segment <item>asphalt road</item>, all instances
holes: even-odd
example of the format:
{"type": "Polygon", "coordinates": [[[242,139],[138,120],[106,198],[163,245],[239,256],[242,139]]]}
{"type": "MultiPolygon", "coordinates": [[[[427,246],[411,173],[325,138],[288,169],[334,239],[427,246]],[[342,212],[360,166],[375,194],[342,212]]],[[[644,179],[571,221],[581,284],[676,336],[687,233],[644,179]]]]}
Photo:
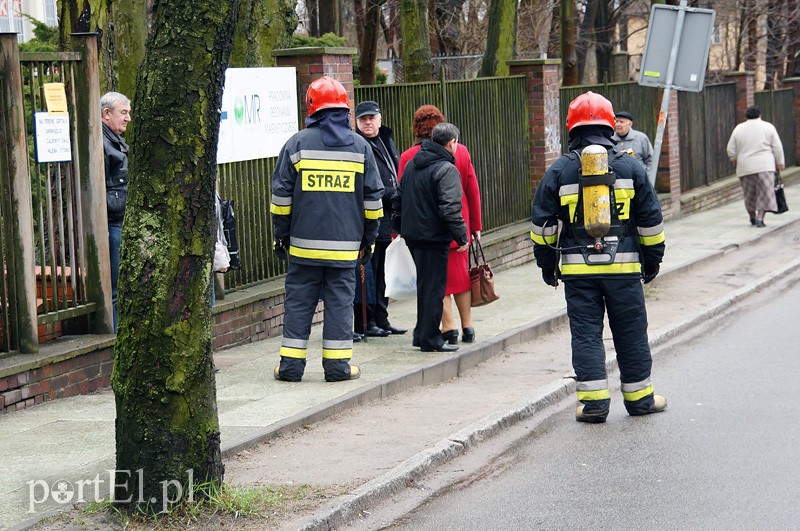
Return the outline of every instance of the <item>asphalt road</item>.
{"type": "Polygon", "coordinates": [[[800,469],[797,459],[800,442],[800,404],[796,398],[800,379],[800,285],[800,271],[793,278],[754,297],[656,359],[653,375],[656,391],[668,396],[670,406],[666,413],[633,419],[625,414],[618,393],[612,392],[612,411],[606,425],[587,425],[574,422],[572,406],[551,418],[469,481],[459,483],[387,527],[419,530],[592,529],[797,529],[800,521],[800,469]]]}

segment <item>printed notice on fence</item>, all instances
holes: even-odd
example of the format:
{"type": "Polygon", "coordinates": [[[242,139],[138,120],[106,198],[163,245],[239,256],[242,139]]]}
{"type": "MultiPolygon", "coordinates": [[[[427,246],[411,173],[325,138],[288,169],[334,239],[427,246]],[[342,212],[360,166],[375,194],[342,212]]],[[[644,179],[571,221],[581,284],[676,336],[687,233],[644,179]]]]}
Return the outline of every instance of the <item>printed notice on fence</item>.
{"type": "Polygon", "coordinates": [[[287,140],[298,131],[298,104],[296,70],[292,67],[272,67],[268,68],[230,68],[226,70],[225,84],[222,100],[217,159],[217,163],[223,163],[276,157],[287,140]]]}
{"type": "Polygon", "coordinates": [[[67,103],[64,83],[44,83],[44,92],[47,111],[52,114],[63,114],[67,112],[67,103]]]}
{"type": "Polygon", "coordinates": [[[44,112],[36,112],[35,117],[35,128],[37,163],[71,161],[70,127],[68,114],[55,114],[44,112]]]}

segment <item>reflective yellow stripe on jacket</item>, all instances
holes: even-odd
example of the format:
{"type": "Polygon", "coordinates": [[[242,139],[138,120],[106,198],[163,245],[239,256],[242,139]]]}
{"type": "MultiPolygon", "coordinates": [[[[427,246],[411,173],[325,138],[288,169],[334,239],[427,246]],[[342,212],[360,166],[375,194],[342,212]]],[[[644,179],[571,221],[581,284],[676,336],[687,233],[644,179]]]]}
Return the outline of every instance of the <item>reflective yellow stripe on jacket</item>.
{"type": "Polygon", "coordinates": [[[270,212],[277,215],[290,215],[292,210],[292,197],[279,197],[273,194],[271,199],[270,212]]]}
{"type": "Polygon", "coordinates": [[[651,227],[637,227],[640,245],[647,246],[657,245],[665,242],[664,226],[662,222],[661,224],[651,227]]]}
{"type": "Polygon", "coordinates": [[[586,275],[609,274],[632,274],[641,272],[641,266],[638,253],[621,253],[616,254],[613,262],[609,264],[587,264],[582,254],[578,253],[562,254],[562,275],[586,275]]]}
{"type": "Polygon", "coordinates": [[[555,245],[558,238],[558,224],[554,223],[553,225],[549,225],[545,227],[531,224],[530,236],[534,243],[541,245],[555,245]]]}
{"type": "Polygon", "coordinates": [[[290,245],[289,254],[293,256],[312,259],[321,259],[342,261],[357,260],[361,242],[359,241],[341,241],[313,240],[295,237],[290,237],[290,245]]]}
{"type": "Polygon", "coordinates": [[[383,217],[382,200],[376,200],[374,201],[364,201],[364,213],[365,219],[379,219],[383,217]]]}

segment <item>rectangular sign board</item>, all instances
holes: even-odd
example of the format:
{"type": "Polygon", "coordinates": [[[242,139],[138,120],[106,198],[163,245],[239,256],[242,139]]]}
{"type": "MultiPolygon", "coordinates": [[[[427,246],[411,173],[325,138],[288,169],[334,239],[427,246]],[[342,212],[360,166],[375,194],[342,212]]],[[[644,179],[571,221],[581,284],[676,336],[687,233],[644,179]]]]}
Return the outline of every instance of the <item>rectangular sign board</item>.
{"type": "Polygon", "coordinates": [[[226,70],[225,83],[222,100],[217,162],[223,163],[276,157],[287,140],[299,130],[296,71],[294,67],[273,67],[269,68],[230,68],[226,70]]]}
{"type": "Polygon", "coordinates": [[[665,5],[654,5],[650,17],[644,53],[642,58],[639,85],[667,88],[667,77],[674,36],[676,32],[678,13],[682,8],[685,12],[685,16],[679,42],[672,82],[670,88],[689,91],[700,92],[703,88],[715,18],[715,11],[709,9],[689,8],[665,5]]]}
{"type": "Polygon", "coordinates": [[[46,112],[35,112],[35,134],[37,162],[43,163],[50,162],[60,162],[71,161],[71,148],[69,115],[65,113],[54,114],[46,112]]]}

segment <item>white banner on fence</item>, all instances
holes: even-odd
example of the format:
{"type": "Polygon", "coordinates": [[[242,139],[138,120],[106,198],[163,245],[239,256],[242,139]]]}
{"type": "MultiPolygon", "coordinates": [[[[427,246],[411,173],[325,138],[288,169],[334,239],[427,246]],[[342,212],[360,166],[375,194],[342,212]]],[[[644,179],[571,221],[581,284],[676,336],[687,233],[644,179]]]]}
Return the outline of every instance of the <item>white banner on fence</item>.
{"type": "Polygon", "coordinates": [[[69,120],[69,115],[65,113],[53,114],[45,112],[36,112],[35,117],[35,128],[37,161],[41,163],[71,161],[70,125],[69,120]]]}
{"type": "Polygon", "coordinates": [[[223,92],[217,162],[223,163],[274,157],[278,155],[282,146],[298,130],[298,114],[296,72],[294,67],[273,67],[269,68],[230,68],[226,70],[225,86],[223,92]]]}

